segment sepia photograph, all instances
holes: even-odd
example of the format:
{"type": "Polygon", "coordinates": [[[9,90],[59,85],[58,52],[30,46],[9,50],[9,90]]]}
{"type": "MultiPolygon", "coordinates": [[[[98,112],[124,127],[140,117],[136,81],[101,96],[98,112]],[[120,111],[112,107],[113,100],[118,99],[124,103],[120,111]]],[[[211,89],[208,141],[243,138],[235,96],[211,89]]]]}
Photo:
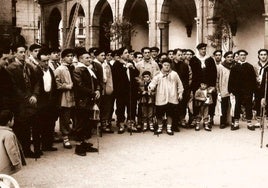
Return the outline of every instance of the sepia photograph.
{"type": "Polygon", "coordinates": [[[268,184],[268,100],[268,0],[0,0],[1,5],[0,12],[0,188],[256,188],[267,188],[268,184]]]}

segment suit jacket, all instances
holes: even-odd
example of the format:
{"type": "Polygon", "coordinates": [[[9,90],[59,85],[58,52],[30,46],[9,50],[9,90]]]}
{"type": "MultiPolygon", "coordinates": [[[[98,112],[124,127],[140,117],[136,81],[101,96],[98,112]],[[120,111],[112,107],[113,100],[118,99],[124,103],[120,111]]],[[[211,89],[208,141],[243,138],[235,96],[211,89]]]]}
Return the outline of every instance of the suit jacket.
{"type": "Polygon", "coordinates": [[[176,72],[177,72],[180,78],[184,88],[184,90],[188,90],[189,88],[189,66],[184,62],[179,62],[177,63],[173,61],[171,67],[172,65],[172,69],[176,72]]]}
{"type": "Polygon", "coordinates": [[[103,69],[101,64],[97,62],[93,61],[92,66],[93,64],[93,68],[92,69],[95,73],[97,77],[98,84],[100,85],[100,90],[102,94],[102,91],[105,86],[104,87],[103,76],[103,69]]]}
{"type": "Polygon", "coordinates": [[[44,74],[40,66],[38,66],[38,73],[40,81],[40,90],[39,94],[37,108],[38,106],[38,112],[41,112],[43,115],[44,113],[48,116],[54,119],[56,119],[58,116],[58,109],[57,111],[59,104],[59,92],[57,89],[57,87],[55,77],[52,69],[50,68],[48,69],[51,76],[51,88],[50,92],[46,92],[44,89],[44,83],[43,76],[44,74]]]}
{"type": "Polygon", "coordinates": [[[75,97],[76,105],[79,108],[86,109],[90,109],[90,107],[94,104],[95,92],[101,90],[101,87],[98,80],[92,76],[91,75],[88,70],[87,67],[83,66],[77,66],[75,69],[73,74],[74,80],[75,97]]]}
{"type": "Polygon", "coordinates": [[[233,93],[234,95],[238,95],[242,94],[243,95],[250,95],[256,92],[257,86],[258,85],[257,83],[256,74],[253,66],[250,64],[246,62],[241,65],[240,63],[236,63],[231,69],[229,79],[228,85],[228,89],[229,93],[233,93]]]}
{"type": "Polygon", "coordinates": [[[208,87],[213,86],[211,87],[216,87],[217,77],[217,67],[215,61],[212,57],[210,57],[205,60],[205,64],[206,66],[204,75],[205,79],[206,84],[207,82],[208,87]]]}
{"type": "Polygon", "coordinates": [[[10,64],[7,68],[7,70],[10,74],[12,79],[14,90],[14,98],[15,104],[17,104],[14,108],[17,120],[24,120],[30,117],[36,113],[37,105],[33,105],[29,103],[29,100],[31,96],[36,96],[34,97],[38,98],[40,87],[40,83],[37,76],[36,71],[32,65],[26,62],[22,63],[19,60],[15,59],[15,61],[10,64]]]}
{"type": "Polygon", "coordinates": [[[201,61],[195,56],[190,60],[190,64],[189,64],[191,68],[192,72],[192,79],[191,90],[195,92],[200,86],[201,82],[203,78],[202,79],[202,74],[201,61]]]}
{"type": "Polygon", "coordinates": [[[11,76],[7,70],[4,67],[0,67],[0,109],[12,109],[14,106],[14,90],[12,81],[11,76]]]}
{"type": "Polygon", "coordinates": [[[139,76],[139,72],[136,68],[133,62],[134,69],[130,68],[129,70],[130,76],[130,81],[127,75],[127,69],[122,62],[118,61],[115,61],[114,66],[113,64],[112,70],[114,81],[114,93],[116,98],[119,98],[129,96],[130,92],[133,99],[137,99],[138,89],[139,88],[138,83],[135,78],[135,77],[139,76]]]}

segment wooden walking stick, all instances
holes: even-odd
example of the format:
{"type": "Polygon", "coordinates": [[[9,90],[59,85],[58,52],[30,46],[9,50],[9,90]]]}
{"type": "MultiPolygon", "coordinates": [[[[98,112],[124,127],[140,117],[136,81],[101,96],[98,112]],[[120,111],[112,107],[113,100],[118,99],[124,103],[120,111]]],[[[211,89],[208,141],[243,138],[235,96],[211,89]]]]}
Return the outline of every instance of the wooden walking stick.
{"type": "MultiPolygon", "coordinates": [[[[266,104],[264,106],[261,106],[262,117],[261,120],[261,142],[260,146],[262,149],[263,144],[264,128],[265,121],[266,117],[266,104]]],[[[267,72],[265,72],[265,90],[264,97],[265,103],[266,103],[267,93],[267,72]]]]}

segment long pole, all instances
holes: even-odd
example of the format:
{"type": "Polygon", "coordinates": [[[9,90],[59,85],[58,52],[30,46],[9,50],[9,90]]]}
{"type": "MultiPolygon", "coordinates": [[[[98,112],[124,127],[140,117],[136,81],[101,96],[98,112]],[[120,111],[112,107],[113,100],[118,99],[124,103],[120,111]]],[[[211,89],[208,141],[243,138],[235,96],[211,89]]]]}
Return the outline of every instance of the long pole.
{"type": "MultiPolygon", "coordinates": [[[[263,144],[264,128],[264,125],[266,117],[266,104],[263,108],[262,106],[263,111],[262,109],[262,116],[261,131],[261,143],[260,147],[262,148],[263,144]]],[[[264,99],[266,102],[267,94],[267,72],[265,72],[265,88],[264,99]]]]}

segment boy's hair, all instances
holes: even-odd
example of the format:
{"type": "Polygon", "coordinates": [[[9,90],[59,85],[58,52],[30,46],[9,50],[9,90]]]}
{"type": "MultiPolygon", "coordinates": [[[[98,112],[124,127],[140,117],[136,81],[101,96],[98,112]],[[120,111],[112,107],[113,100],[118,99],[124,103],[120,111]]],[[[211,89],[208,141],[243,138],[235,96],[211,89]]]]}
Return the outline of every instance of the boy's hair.
{"type": "Polygon", "coordinates": [[[0,113],[0,125],[4,126],[7,125],[8,122],[12,120],[13,116],[13,113],[9,110],[1,110],[0,113]]]}
{"type": "Polygon", "coordinates": [[[149,71],[144,71],[142,74],[142,76],[149,75],[151,78],[151,72],[149,71]]]}

